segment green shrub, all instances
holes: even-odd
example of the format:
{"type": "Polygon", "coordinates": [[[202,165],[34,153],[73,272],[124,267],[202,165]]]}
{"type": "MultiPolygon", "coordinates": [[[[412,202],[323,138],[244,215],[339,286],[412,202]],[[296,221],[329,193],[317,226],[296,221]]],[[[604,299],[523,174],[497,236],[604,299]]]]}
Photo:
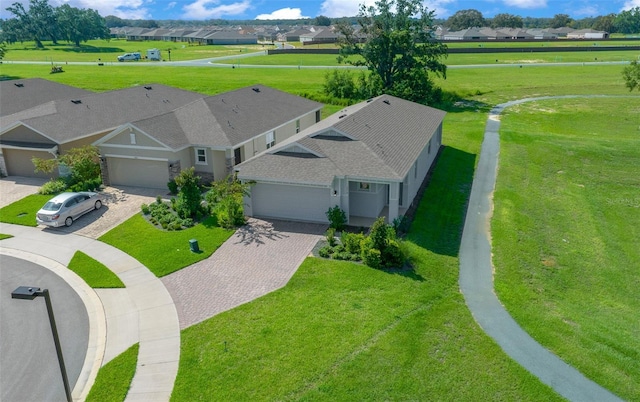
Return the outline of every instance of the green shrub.
{"type": "Polygon", "coordinates": [[[335,206],[330,208],[326,211],[326,215],[330,223],[330,228],[334,228],[336,231],[340,231],[344,229],[346,225],[347,221],[346,213],[341,209],[337,206],[335,206]]]}
{"type": "Polygon", "coordinates": [[[360,253],[351,253],[351,257],[350,260],[356,262],[358,262],[362,260],[361,255],[360,253]]]}
{"type": "Polygon", "coordinates": [[[363,233],[355,234],[347,232],[343,232],[341,237],[341,241],[345,248],[348,253],[360,255],[361,251],[361,244],[365,237],[363,233]]]}
{"type": "Polygon", "coordinates": [[[170,180],[167,184],[168,190],[169,188],[170,193],[174,195],[178,193],[179,189],[178,190],[178,185],[175,180],[170,180]]]}
{"type": "Polygon", "coordinates": [[[321,248],[318,251],[319,256],[323,258],[331,258],[332,252],[333,254],[333,249],[329,246],[325,246],[321,248]]]}
{"type": "Polygon", "coordinates": [[[157,195],[156,198],[156,203],[159,204],[163,204],[162,197],[159,195],[157,195]]]}
{"type": "Polygon", "coordinates": [[[335,234],[336,229],[332,227],[330,227],[327,231],[325,237],[330,246],[332,247],[336,245],[336,241],[335,234]]]}
{"type": "Polygon", "coordinates": [[[333,247],[333,248],[336,253],[340,253],[346,251],[344,245],[340,244],[338,244],[333,247]]]}
{"type": "Polygon", "coordinates": [[[334,259],[338,260],[342,260],[347,261],[351,260],[351,254],[345,251],[340,252],[336,253],[333,256],[334,259]]]}
{"type": "Polygon", "coordinates": [[[381,251],[375,248],[370,248],[363,250],[362,257],[363,262],[368,266],[377,269],[381,268],[382,266],[381,251]]]}
{"type": "Polygon", "coordinates": [[[186,218],[182,220],[182,225],[186,228],[192,227],[194,226],[194,222],[193,219],[189,218],[186,218]]]}
{"type": "Polygon", "coordinates": [[[61,179],[52,179],[46,183],[39,189],[38,193],[44,195],[57,194],[63,192],[67,187],[65,181],[61,179]]]}
{"type": "Polygon", "coordinates": [[[404,264],[406,258],[397,240],[389,240],[386,246],[381,252],[381,257],[382,263],[385,267],[389,268],[393,267],[397,268],[401,268],[404,264]]]}
{"type": "Polygon", "coordinates": [[[392,225],[396,233],[396,235],[400,235],[400,233],[405,233],[408,231],[410,224],[409,220],[405,214],[394,219],[392,225]]]}
{"type": "Polygon", "coordinates": [[[143,203],[141,206],[141,210],[144,215],[149,215],[150,213],[150,209],[148,205],[143,203]]]}

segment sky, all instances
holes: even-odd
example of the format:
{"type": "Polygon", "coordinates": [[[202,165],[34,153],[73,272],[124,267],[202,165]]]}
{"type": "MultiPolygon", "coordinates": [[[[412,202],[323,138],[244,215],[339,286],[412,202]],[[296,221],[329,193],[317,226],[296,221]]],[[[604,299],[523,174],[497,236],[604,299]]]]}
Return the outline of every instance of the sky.
{"type": "MultiPolygon", "coordinates": [[[[171,19],[194,20],[221,19],[236,20],[269,19],[289,19],[312,18],[321,15],[333,18],[356,15],[360,4],[373,5],[376,0],[148,0],[49,0],[49,4],[55,7],[65,3],[78,8],[91,8],[98,11],[102,16],[113,15],[126,19],[151,19],[160,20],[171,19]]],[[[507,13],[527,17],[552,17],[557,14],[567,14],[575,19],[615,13],[640,6],[640,0],[424,0],[425,5],[436,13],[436,18],[446,19],[457,11],[467,9],[475,9],[481,12],[485,18],[490,18],[500,13],[507,13]]],[[[0,18],[9,18],[14,16],[5,9],[16,0],[0,0],[0,18]]],[[[28,0],[18,0],[27,5],[28,0]]]]}

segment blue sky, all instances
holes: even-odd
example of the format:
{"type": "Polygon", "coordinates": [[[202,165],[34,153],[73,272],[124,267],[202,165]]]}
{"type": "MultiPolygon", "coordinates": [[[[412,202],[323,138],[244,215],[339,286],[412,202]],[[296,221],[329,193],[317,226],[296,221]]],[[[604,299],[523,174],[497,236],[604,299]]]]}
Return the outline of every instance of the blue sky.
{"type": "MultiPolygon", "coordinates": [[[[364,3],[368,5],[373,4],[376,0],[197,0],[48,0],[53,7],[65,3],[78,8],[91,8],[98,11],[102,16],[115,15],[122,18],[137,19],[173,19],[202,20],[219,18],[224,19],[291,19],[307,17],[311,18],[321,15],[332,17],[351,16],[357,14],[359,4],[364,3]]],[[[552,17],[556,14],[567,14],[576,19],[593,16],[615,13],[635,7],[640,7],[640,0],[425,0],[426,7],[436,11],[437,18],[446,18],[459,10],[472,8],[481,11],[487,19],[499,13],[508,13],[527,17],[552,17]]],[[[0,18],[8,18],[12,16],[4,9],[16,0],[1,0],[0,18]]],[[[19,0],[23,3],[28,4],[28,0],[19,0]]]]}

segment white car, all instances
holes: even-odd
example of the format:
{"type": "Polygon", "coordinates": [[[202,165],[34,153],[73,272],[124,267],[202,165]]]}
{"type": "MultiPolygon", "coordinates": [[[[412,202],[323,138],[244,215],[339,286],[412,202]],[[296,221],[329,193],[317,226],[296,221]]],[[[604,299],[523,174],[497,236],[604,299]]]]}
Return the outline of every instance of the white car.
{"type": "Polygon", "coordinates": [[[76,219],[85,214],[93,210],[97,210],[101,208],[103,203],[103,198],[101,194],[93,192],[66,192],[58,195],[50,200],[37,212],[36,217],[37,224],[45,225],[54,227],[65,226],[71,226],[76,219]]]}
{"type": "Polygon", "coordinates": [[[137,61],[141,59],[141,55],[138,51],[133,53],[127,53],[123,55],[121,55],[117,57],[118,61],[122,62],[125,61],[137,61]]]}

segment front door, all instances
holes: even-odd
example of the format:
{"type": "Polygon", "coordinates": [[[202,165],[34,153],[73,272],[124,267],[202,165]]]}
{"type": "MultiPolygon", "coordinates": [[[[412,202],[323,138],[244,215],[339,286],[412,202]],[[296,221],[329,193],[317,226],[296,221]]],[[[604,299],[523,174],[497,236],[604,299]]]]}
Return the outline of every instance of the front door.
{"type": "Polygon", "coordinates": [[[241,148],[236,148],[234,151],[234,165],[237,165],[242,162],[241,157],[241,148]]]}

